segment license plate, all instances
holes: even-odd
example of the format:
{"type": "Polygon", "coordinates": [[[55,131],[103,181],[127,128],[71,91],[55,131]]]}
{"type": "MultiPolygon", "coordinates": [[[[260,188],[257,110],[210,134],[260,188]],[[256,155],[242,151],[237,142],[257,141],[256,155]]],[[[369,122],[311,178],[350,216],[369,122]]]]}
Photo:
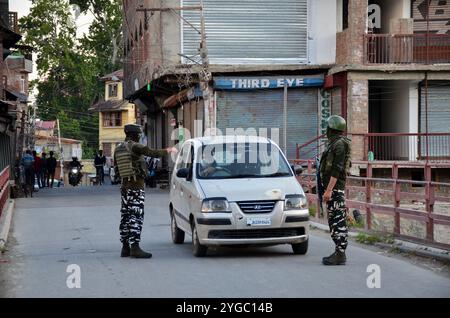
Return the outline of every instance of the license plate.
{"type": "Polygon", "coordinates": [[[247,218],[247,226],[270,226],[271,224],[271,219],[269,218],[247,218]]]}

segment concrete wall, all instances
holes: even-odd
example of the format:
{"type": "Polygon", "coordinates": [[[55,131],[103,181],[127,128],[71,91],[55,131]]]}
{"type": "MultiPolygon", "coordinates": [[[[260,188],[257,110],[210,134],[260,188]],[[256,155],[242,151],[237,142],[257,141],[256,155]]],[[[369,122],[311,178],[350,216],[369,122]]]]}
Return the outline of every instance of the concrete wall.
{"type": "MultiPolygon", "coordinates": [[[[172,66],[181,62],[181,57],[177,54],[181,53],[181,19],[174,13],[167,13],[161,16],[161,41],[163,49],[163,58],[162,65],[172,66]]],[[[180,0],[162,0],[162,6],[167,7],[176,7],[180,6],[180,0]]]]}
{"type": "Polygon", "coordinates": [[[379,97],[382,102],[380,103],[382,115],[381,126],[381,131],[389,133],[409,133],[409,83],[402,81],[383,81],[385,88],[380,93],[379,97]]]}
{"type": "Polygon", "coordinates": [[[336,65],[363,64],[364,43],[363,38],[363,34],[366,33],[367,15],[368,0],[349,0],[349,14],[348,18],[349,22],[349,27],[336,35],[337,36],[336,55],[336,65]]]}
{"type": "Polygon", "coordinates": [[[393,25],[391,24],[392,20],[397,20],[401,18],[411,18],[411,7],[410,0],[374,0],[369,2],[380,6],[381,10],[381,28],[380,33],[394,33],[393,25]]]}
{"type": "MultiPolygon", "coordinates": [[[[348,80],[348,97],[347,122],[348,124],[347,129],[350,134],[363,134],[368,133],[368,109],[369,87],[367,80],[348,80]]],[[[362,160],[364,157],[364,139],[360,136],[352,136],[352,160],[362,160]]]]}
{"type": "Polygon", "coordinates": [[[309,64],[334,64],[336,59],[336,39],[337,27],[336,0],[310,0],[308,4],[309,6],[309,40],[308,44],[309,58],[309,64]]]}

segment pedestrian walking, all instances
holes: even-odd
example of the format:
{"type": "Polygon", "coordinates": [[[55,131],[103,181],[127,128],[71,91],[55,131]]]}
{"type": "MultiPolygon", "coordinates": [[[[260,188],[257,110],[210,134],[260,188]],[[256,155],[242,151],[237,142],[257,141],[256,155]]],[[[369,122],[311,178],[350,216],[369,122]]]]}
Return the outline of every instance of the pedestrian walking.
{"type": "Polygon", "coordinates": [[[55,152],[51,151],[49,153],[49,159],[48,157],[46,161],[47,175],[47,183],[50,188],[53,188],[55,173],[57,162],[56,158],[54,157],[54,153],[55,152]]]}
{"type": "Polygon", "coordinates": [[[164,150],[154,150],[139,143],[142,132],[140,125],[129,124],[124,127],[126,138],[124,142],[118,145],[114,153],[114,159],[121,181],[121,220],[119,229],[122,245],[121,257],[125,257],[130,256],[136,258],[148,258],[153,257],[151,253],[143,251],[139,246],[144,216],[144,212],[145,190],[144,181],[147,174],[147,169],[144,156],[157,157],[161,157],[173,152],[177,152],[176,148],[171,147],[164,150]]]}
{"type": "Polygon", "coordinates": [[[27,190],[31,195],[31,197],[34,190],[34,158],[32,154],[31,150],[26,150],[25,154],[22,156],[21,163],[24,169],[25,175],[25,185],[27,190]]]}
{"type": "Polygon", "coordinates": [[[41,183],[43,187],[48,187],[47,180],[48,173],[47,168],[47,154],[44,152],[42,152],[41,157],[41,163],[42,161],[41,168],[41,183]]]}
{"type": "Polygon", "coordinates": [[[97,155],[95,156],[94,163],[95,164],[97,181],[100,184],[104,184],[104,167],[106,163],[106,158],[103,154],[103,150],[99,150],[97,155]]]}
{"type": "Polygon", "coordinates": [[[34,160],[33,166],[34,170],[34,176],[38,185],[39,189],[43,188],[42,179],[42,161],[40,157],[38,156],[36,151],[34,150],[32,153],[34,160]]]}
{"type": "Polygon", "coordinates": [[[347,221],[347,213],[345,203],[345,189],[346,177],[349,171],[351,150],[351,141],[344,136],[346,129],[346,123],[345,119],[339,116],[333,115],[328,120],[327,133],[328,145],[320,160],[320,177],[322,181],[322,188],[324,192],[322,196],[326,206],[328,221],[332,238],[335,244],[335,252],[328,257],[324,257],[322,261],[324,265],[344,265],[346,262],[346,253],[348,232],[347,221]]]}

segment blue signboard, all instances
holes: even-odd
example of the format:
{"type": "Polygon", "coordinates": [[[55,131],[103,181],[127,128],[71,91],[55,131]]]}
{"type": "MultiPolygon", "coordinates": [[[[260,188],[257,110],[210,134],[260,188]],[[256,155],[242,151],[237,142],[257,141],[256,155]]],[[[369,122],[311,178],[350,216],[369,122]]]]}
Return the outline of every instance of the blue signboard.
{"type": "Polygon", "coordinates": [[[269,89],[283,88],[286,83],[288,88],[307,87],[322,87],[324,83],[324,79],[321,77],[311,77],[293,76],[291,77],[216,77],[214,80],[214,88],[224,90],[246,90],[269,89]]]}

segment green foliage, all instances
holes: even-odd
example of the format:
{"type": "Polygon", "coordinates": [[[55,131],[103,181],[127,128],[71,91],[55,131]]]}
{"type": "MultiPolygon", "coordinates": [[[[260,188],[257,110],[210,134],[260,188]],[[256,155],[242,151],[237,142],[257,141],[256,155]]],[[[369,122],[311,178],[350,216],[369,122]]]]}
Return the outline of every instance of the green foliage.
{"type": "Polygon", "coordinates": [[[376,235],[371,235],[363,233],[358,233],[357,238],[356,236],[356,241],[360,243],[372,245],[374,244],[382,241],[382,238],[376,235]]]}
{"type": "Polygon", "coordinates": [[[313,217],[317,216],[316,215],[316,209],[315,205],[310,205],[309,208],[309,215],[313,217]]]}
{"type": "Polygon", "coordinates": [[[365,233],[358,233],[357,238],[356,236],[356,241],[360,243],[372,245],[380,242],[388,244],[393,244],[394,240],[392,236],[390,235],[367,234],[365,233]]]}
{"type": "Polygon", "coordinates": [[[119,68],[122,51],[122,23],[121,0],[34,0],[29,15],[20,19],[19,23],[24,35],[23,43],[32,46],[37,54],[37,67],[40,78],[30,84],[38,90],[37,100],[38,112],[39,117],[44,120],[52,120],[59,118],[62,137],[78,139],[83,141],[83,151],[88,155],[98,148],[98,115],[88,112],[89,107],[103,97],[104,87],[98,78],[119,68]],[[87,35],[80,39],[76,39],[76,28],[70,4],[77,4],[83,13],[89,11],[93,13],[94,19],[87,35]]]}

